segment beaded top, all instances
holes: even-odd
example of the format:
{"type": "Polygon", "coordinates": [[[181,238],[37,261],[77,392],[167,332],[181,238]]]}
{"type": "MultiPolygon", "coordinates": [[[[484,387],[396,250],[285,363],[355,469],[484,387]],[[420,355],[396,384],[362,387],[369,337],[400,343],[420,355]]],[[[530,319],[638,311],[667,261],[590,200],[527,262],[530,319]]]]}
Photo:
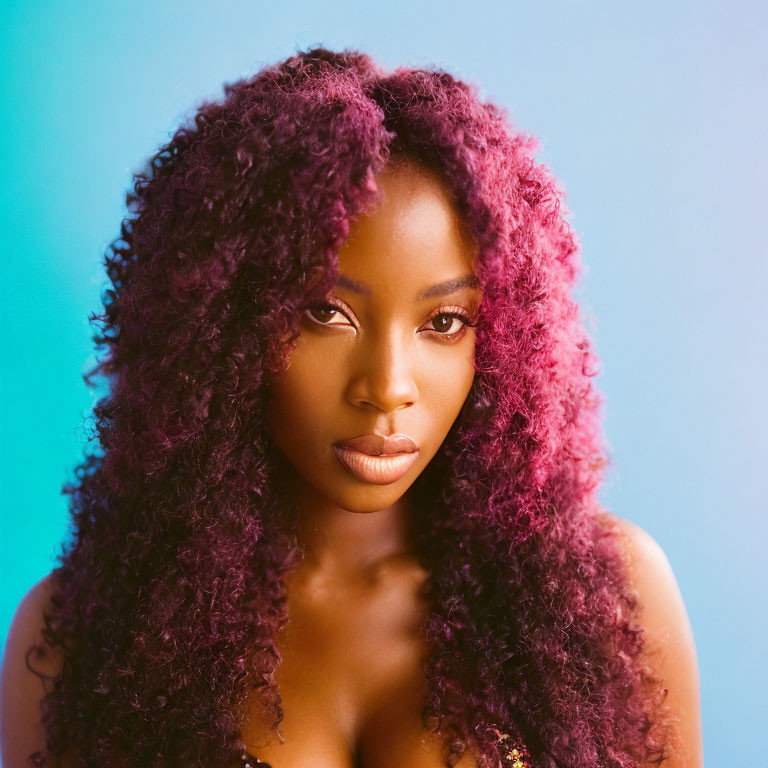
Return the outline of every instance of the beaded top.
{"type": "MultiPolygon", "coordinates": [[[[531,760],[531,756],[524,742],[520,739],[494,729],[498,736],[497,746],[500,750],[504,768],[535,768],[531,760]]],[[[272,768],[270,764],[263,761],[245,750],[241,756],[244,763],[243,768],[255,768],[259,765],[263,768],[272,768]]]]}
{"type": "Polygon", "coordinates": [[[529,751],[521,738],[515,738],[505,733],[499,733],[499,739],[497,744],[502,754],[503,766],[511,768],[534,768],[529,751]]]}

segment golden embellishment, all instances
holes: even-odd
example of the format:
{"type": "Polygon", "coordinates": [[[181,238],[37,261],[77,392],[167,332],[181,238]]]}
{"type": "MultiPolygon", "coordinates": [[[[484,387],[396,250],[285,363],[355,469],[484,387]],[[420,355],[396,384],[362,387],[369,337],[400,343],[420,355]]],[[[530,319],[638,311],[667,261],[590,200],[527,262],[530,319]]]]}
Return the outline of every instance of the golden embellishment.
{"type": "Polygon", "coordinates": [[[501,732],[494,728],[493,730],[498,736],[498,745],[503,751],[502,758],[506,767],[510,768],[534,768],[529,751],[521,739],[512,737],[510,734],[501,732]]]}

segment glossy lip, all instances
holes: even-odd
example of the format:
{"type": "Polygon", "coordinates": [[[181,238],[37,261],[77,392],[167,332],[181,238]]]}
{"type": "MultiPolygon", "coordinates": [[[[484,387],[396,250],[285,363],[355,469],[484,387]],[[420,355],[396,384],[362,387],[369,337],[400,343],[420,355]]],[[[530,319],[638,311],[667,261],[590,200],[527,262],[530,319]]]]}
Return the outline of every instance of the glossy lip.
{"type": "Polygon", "coordinates": [[[376,484],[386,484],[394,482],[404,476],[417,459],[418,455],[418,449],[407,452],[379,455],[372,455],[361,451],[349,449],[334,443],[333,449],[337,458],[344,469],[357,479],[366,482],[376,484]]]}
{"type": "Polygon", "coordinates": [[[418,449],[414,441],[407,435],[400,433],[394,433],[390,435],[383,435],[374,433],[359,436],[337,442],[333,445],[342,448],[367,454],[372,456],[376,456],[416,452],[418,449]]]}

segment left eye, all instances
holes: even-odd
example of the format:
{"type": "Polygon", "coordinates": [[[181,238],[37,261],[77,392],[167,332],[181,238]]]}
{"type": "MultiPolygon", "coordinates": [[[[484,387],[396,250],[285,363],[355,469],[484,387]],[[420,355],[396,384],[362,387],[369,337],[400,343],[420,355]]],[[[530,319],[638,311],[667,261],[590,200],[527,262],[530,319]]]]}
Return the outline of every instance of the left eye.
{"type": "Polygon", "coordinates": [[[429,323],[432,323],[434,326],[433,330],[437,331],[440,335],[445,335],[450,336],[455,335],[460,332],[464,327],[468,325],[468,319],[457,313],[441,313],[430,319],[429,323]],[[454,328],[452,333],[447,332],[454,328]]]}

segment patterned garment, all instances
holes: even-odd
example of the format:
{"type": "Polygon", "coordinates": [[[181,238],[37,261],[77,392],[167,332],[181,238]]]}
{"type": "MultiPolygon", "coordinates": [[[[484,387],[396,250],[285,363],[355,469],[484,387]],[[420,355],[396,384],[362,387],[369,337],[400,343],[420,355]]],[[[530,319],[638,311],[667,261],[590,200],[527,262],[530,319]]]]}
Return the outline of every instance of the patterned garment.
{"type": "Polygon", "coordinates": [[[500,736],[497,744],[502,754],[502,764],[507,768],[534,768],[530,754],[522,739],[513,737],[506,733],[502,733],[495,731],[500,736]]]}
{"type": "MultiPolygon", "coordinates": [[[[494,729],[498,737],[497,745],[500,751],[504,768],[535,768],[531,759],[530,753],[522,740],[494,729]]],[[[241,756],[244,763],[243,768],[255,768],[259,766],[263,768],[272,768],[272,766],[249,753],[245,751],[241,756]]]]}

